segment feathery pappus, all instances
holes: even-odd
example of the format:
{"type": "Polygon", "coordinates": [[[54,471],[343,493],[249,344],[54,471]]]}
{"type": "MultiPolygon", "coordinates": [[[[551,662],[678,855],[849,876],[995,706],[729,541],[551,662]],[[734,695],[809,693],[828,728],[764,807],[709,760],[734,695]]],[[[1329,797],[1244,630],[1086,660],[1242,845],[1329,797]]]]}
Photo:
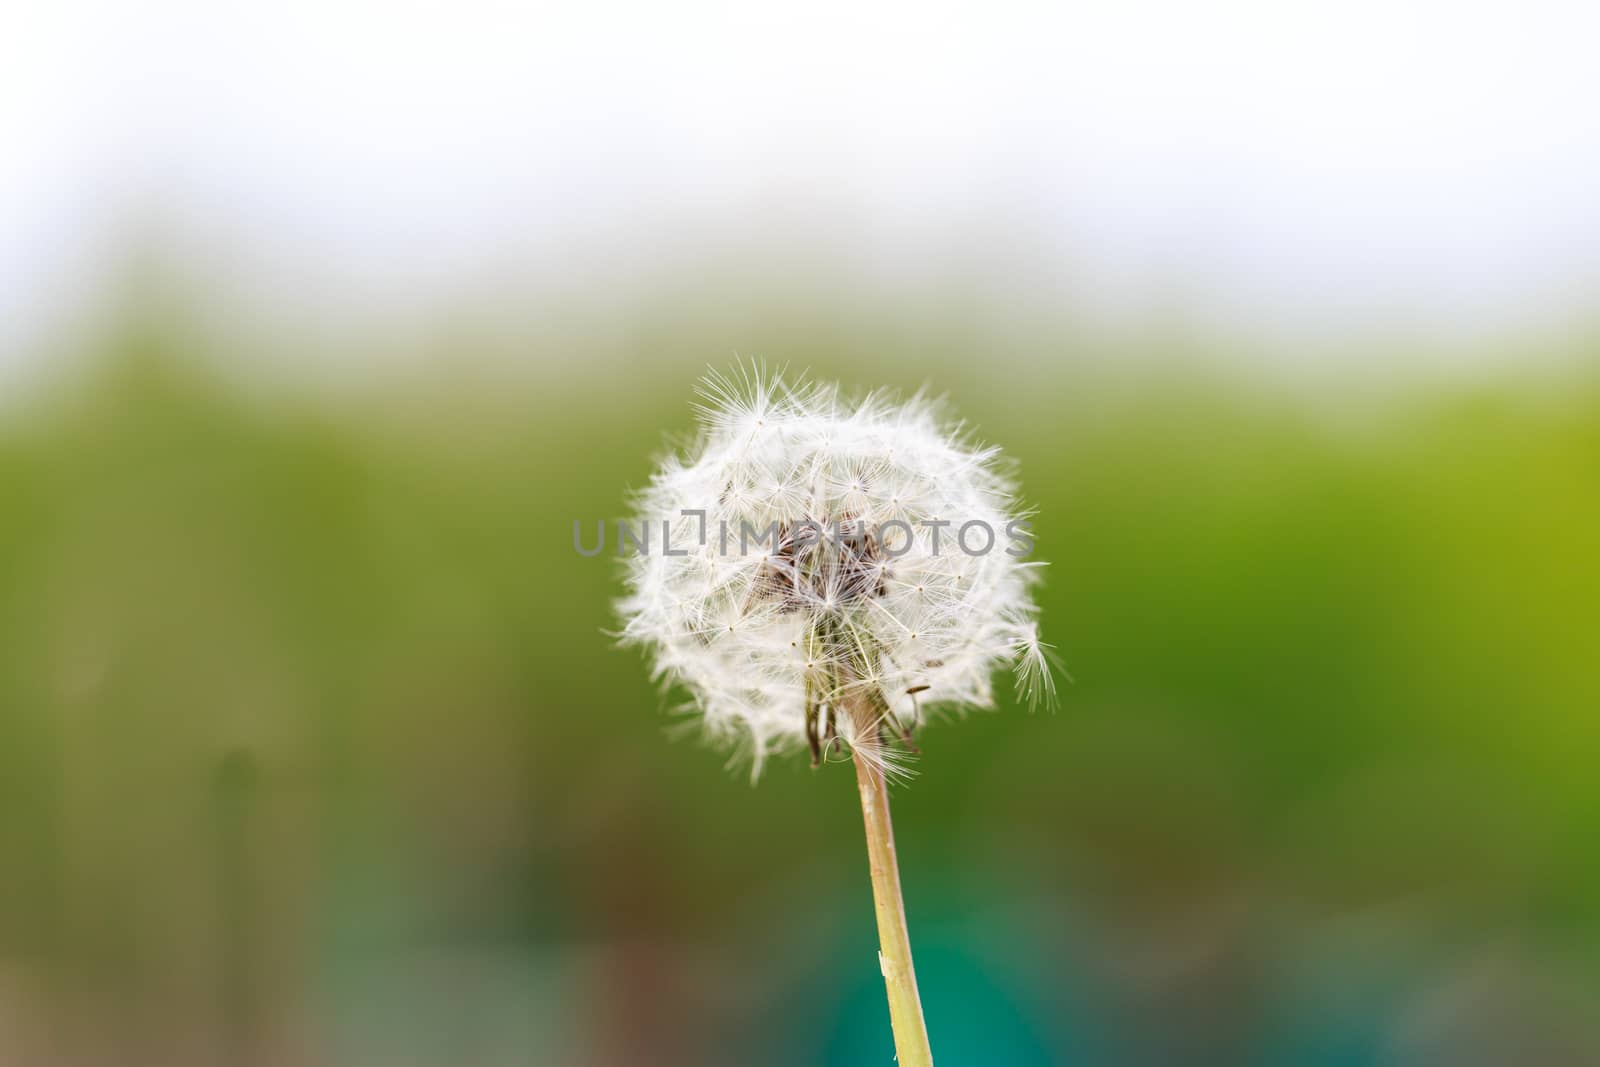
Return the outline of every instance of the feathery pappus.
{"type": "Polygon", "coordinates": [[[885,740],[895,738],[911,748],[911,731],[933,710],[993,706],[992,674],[1002,666],[1014,671],[1018,694],[1031,704],[1054,699],[1048,647],[1041,642],[1032,590],[1042,564],[1026,559],[1033,539],[1006,463],[997,449],[978,444],[922,393],[904,401],[882,392],[851,399],[833,384],[799,381],[742,367],[731,375],[711,374],[700,387],[698,436],[684,453],[668,455],[633,504],[647,543],[625,558],[627,594],[618,603],[622,641],[649,650],[657,677],[684,685],[709,734],[748,753],[756,774],[769,754],[809,747],[814,763],[838,737],[892,771],[898,754],[885,740]],[[664,536],[654,552],[648,542],[650,528],[664,536]]]}

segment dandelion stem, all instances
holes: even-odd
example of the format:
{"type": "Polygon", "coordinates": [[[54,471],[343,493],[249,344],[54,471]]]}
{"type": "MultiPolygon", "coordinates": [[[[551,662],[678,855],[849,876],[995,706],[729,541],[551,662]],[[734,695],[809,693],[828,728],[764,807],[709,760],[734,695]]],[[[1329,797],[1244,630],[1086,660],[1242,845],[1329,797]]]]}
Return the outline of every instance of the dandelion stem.
{"type": "Polygon", "coordinates": [[[858,726],[853,755],[863,812],[880,945],[879,961],[886,986],[891,1022],[899,1067],[932,1067],[932,1058],[914,970],[902,894],[886,784],[880,762],[867,747],[878,743],[875,725],[870,731],[859,727],[864,717],[873,722],[869,708],[853,708],[858,726]]]}

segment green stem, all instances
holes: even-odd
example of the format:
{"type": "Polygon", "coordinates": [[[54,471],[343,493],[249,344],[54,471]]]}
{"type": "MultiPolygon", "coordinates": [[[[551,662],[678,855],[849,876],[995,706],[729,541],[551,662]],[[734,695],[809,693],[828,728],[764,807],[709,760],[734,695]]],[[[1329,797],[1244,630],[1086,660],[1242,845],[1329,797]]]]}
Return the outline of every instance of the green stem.
{"type": "MultiPolygon", "coordinates": [[[[853,755],[863,812],[880,944],[880,965],[885,981],[899,1067],[932,1067],[932,1058],[913,966],[885,779],[879,767],[856,746],[853,755]]],[[[870,731],[857,728],[858,737],[876,737],[877,725],[874,717],[870,731]]],[[[861,746],[877,743],[862,739],[861,746]]]]}

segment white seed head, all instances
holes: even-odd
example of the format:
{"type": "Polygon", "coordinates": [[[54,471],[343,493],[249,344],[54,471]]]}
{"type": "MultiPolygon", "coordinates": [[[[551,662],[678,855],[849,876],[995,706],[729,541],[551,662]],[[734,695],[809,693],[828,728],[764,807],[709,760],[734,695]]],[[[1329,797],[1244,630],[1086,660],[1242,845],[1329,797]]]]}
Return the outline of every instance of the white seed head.
{"type": "Polygon", "coordinates": [[[623,641],[650,649],[658,678],[684,685],[709,734],[747,751],[757,772],[768,754],[829,742],[836,735],[888,762],[888,747],[861,738],[863,727],[841,708],[874,708],[884,735],[906,733],[935,708],[992,707],[991,674],[1003,664],[1015,670],[1018,693],[1031,703],[1053,698],[1053,684],[1030,590],[1038,571],[1014,522],[1026,521],[997,450],[975,444],[921,395],[901,403],[882,393],[848,401],[833,384],[795,383],[742,368],[732,378],[714,374],[701,386],[700,435],[684,456],[669,455],[637,498],[633,529],[651,527],[649,550],[626,555],[627,595],[618,603],[623,641]]]}

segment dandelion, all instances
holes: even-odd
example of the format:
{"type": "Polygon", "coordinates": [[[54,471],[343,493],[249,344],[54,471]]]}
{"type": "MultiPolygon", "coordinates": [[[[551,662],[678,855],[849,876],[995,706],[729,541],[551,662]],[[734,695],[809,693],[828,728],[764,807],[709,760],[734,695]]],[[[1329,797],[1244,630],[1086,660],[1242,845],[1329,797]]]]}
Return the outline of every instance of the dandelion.
{"type": "Polygon", "coordinates": [[[905,774],[916,730],[932,713],[993,706],[992,676],[1002,665],[1014,670],[1018,693],[1030,703],[1053,698],[1053,682],[1031,592],[1039,567],[1025,558],[1032,541],[1007,468],[997,450],[977,443],[923,394],[902,402],[881,392],[851,400],[832,384],[797,382],[743,367],[731,376],[712,374],[700,390],[698,436],[684,455],[669,455],[636,501],[639,520],[667,533],[666,545],[627,558],[627,594],[619,604],[622,640],[650,650],[658,679],[683,686],[708,734],[748,756],[754,776],[772,754],[808,749],[814,767],[847,750],[855,765],[864,814],[886,985],[899,1063],[910,1067],[931,1064],[908,940],[888,806],[887,779],[905,774]]]}

